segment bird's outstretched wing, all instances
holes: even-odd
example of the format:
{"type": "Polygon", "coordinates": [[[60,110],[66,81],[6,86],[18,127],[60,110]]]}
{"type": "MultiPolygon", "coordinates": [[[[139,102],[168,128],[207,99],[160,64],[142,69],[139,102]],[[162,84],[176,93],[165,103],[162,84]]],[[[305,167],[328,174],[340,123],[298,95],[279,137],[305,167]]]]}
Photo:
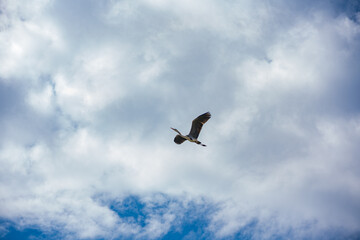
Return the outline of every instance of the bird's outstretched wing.
{"type": "Polygon", "coordinates": [[[202,114],[192,121],[192,126],[189,135],[194,138],[197,139],[202,128],[203,124],[205,124],[211,117],[211,116],[210,112],[205,112],[207,113],[202,114]]]}
{"type": "Polygon", "coordinates": [[[181,136],[179,134],[175,136],[177,137],[174,138],[174,142],[178,144],[179,144],[183,143],[186,139],[181,136]]]}

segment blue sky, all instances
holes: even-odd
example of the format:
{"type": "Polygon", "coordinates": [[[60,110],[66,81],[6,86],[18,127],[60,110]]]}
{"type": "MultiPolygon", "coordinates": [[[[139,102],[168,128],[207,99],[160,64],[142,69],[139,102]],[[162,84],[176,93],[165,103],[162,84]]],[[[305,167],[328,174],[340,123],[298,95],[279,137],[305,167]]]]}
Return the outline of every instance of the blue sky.
{"type": "Polygon", "coordinates": [[[0,239],[358,239],[360,235],[360,94],[360,12],[359,1],[321,0],[316,1],[254,0],[200,1],[148,0],[131,1],[121,0],[90,1],[72,0],[0,1],[0,239]],[[186,142],[178,146],[172,141],[176,134],[169,127],[174,127],[186,134],[193,118],[208,111],[213,114],[198,138],[207,148],[186,142]]]}

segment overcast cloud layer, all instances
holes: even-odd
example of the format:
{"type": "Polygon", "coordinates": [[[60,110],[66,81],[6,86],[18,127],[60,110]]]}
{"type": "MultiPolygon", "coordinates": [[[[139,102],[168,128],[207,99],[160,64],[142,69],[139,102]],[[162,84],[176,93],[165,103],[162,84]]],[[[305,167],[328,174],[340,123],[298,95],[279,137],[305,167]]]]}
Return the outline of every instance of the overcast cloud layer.
{"type": "Polygon", "coordinates": [[[0,0],[0,237],[5,237],[14,229],[34,228],[56,237],[72,239],[123,238],[157,239],[167,236],[171,231],[189,239],[211,238],[216,239],[249,237],[253,239],[285,238],[296,239],[334,239],[360,236],[360,25],[360,4],[356,1],[255,1],[251,0],[227,1],[200,0],[196,1],[154,0],[125,1],[80,1],[40,0],[26,1],[0,0]],[[187,142],[177,146],[173,141],[175,134],[169,127],[174,127],[186,134],[193,118],[209,110],[213,116],[204,127],[199,139],[206,144],[206,148],[187,142]]]}

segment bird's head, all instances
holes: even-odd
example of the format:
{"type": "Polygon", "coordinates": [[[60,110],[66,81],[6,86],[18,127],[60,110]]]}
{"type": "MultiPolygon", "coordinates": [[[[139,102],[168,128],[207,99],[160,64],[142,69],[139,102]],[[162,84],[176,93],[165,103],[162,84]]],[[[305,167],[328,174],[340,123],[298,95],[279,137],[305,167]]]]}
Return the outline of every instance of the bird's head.
{"type": "Polygon", "coordinates": [[[181,133],[176,129],[174,128],[170,128],[179,134],[181,135],[181,133]]]}

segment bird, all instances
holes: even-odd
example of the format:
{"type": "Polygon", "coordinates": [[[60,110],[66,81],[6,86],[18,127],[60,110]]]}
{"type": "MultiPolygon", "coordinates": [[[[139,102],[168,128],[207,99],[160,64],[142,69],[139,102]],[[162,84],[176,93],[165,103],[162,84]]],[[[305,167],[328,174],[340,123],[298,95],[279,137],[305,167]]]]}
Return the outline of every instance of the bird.
{"type": "Polygon", "coordinates": [[[176,129],[171,127],[171,129],[178,133],[179,134],[175,136],[174,141],[177,144],[181,144],[185,141],[187,140],[191,142],[193,142],[202,146],[206,147],[206,145],[197,140],[203,125],[211,118],[211,116],[210,112],[207,112],[199,116],[192,121],[192,124],[191,129],[188,135],[183,135],[176,129]]]}

